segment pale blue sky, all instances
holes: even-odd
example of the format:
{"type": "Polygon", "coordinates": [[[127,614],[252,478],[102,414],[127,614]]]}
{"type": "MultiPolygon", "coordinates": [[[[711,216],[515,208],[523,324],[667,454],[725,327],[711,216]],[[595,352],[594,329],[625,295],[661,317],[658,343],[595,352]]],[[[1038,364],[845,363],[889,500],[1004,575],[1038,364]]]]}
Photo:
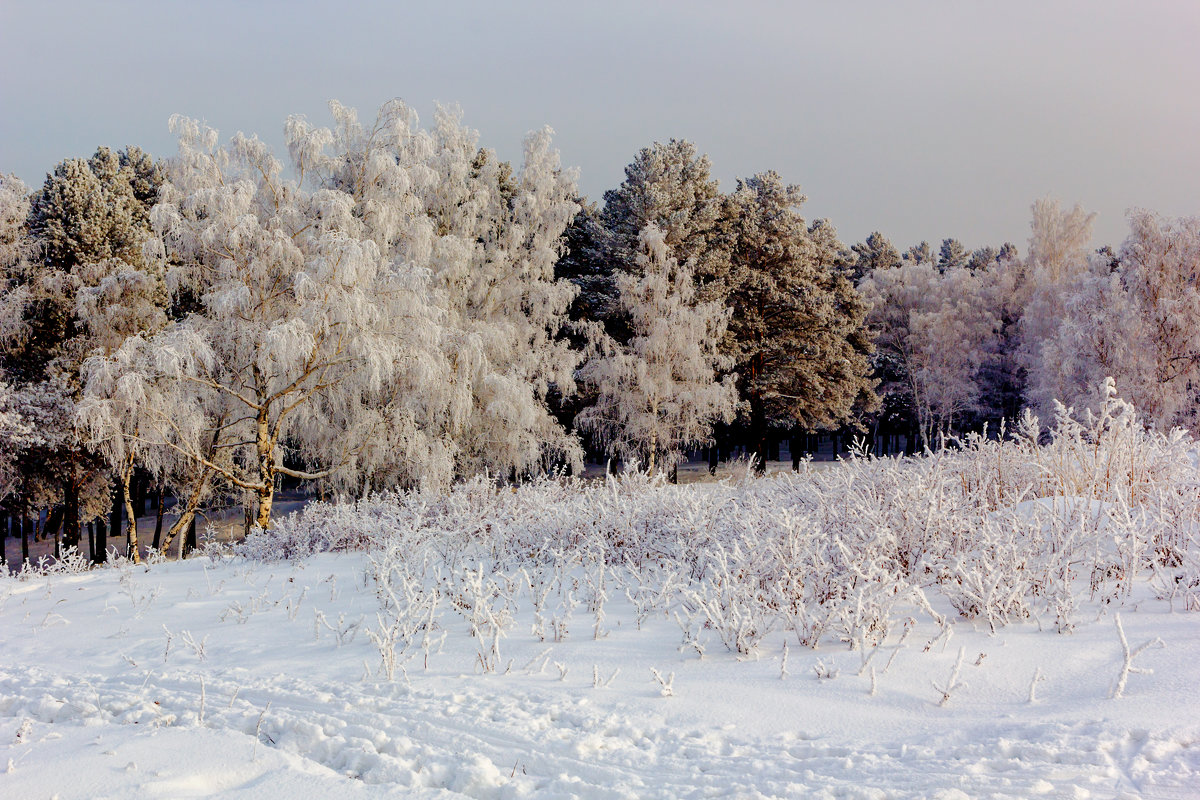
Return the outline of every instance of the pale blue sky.
{"type": "Polygon", "coordinates": [[[581,169],[580,189],[594,199],[621,181],[624,167],[642,145],[672,137],[688,138],[709,154],[724,189],[737,178],[770,168],[805,188],[807,217],[828,216],[849,244],[878,228],[899,246],[956,235],[969,247],[1012,240],[1025,250],[1030,202],[1046,193],[1099,213],[1096,243],[1117,243],[1125,234],[1124,210],[1137,205],[1175,215],[1200,213],[1200,4],[1189,2],[968,2],[604,2],[373,3],[133,1],[92,3],[0,0],[0,167],[36,185],[60,158],[89,155],[99,145],[139,144],[157,156],[175,150],[165,121],[174,112],[204,119],[223,133],[255,132],[282,151],[282,125],[290,112],[327,122],[325,102],[333,96],[369,115],[387,98],[400,96],[430,120],[435,102],[458,103],[485,144],[514,159],[525,131],[549,123],[565,162],[581,169]]]}

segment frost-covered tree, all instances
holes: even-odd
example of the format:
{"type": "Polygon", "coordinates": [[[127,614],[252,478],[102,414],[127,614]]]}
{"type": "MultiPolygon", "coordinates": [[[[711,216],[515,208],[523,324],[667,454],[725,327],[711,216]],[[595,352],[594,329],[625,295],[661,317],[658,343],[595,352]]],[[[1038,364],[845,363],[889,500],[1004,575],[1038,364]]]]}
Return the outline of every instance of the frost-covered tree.
{"type": "MultiPolygon", "coordinates": [[[[1077,205],[1065,211],[1056,199],[1044,198],[1033,203],[1029,250],[1024,265],[1026,279],[1023,288],[1026,298],[1020,324],[1020,355],[1022,366],[1031,373],[1041,369],[1045,358],[1042,354],[1042,347],[1056,332],[1065,312],[1065,305],[1075,283],[1088,271],[1090,254],[1088,248],[1095,214],[1086,213],[1077,205]]],[[[1053,398],[1038,393],[1039,382],[1033,380],[1029,387],[1028,403],[1044,419],[1051,418],[1053,398]]]]}
{"type": "Polygon", "coordinates": [[[6,500],[17,490],[19,483],[18,460],[19,454],[26,450],[38,440],[32,425],[25,415],[18,401],[19,397],[9,384],[0,381],[0,503],[6,500]]]}
{"type": "MultiPolygon", "coordinates": [[[[1143,358],[1151,364],[1151,380],[1138,387],[1130,380],[1122,389],[1145,417],[1164,429],[1177,425],[1200,431],[1200,270],[1200,217],[1165,218],[1144,210],[1137,210],[1130,213],[1130,234],[1121,245],[1118,258],[1120,272],[1142,320],[1146,336],[1143,358]]],[[[1102,264],[1111,261],[1098,254],[1102,264]]]]}
{"type": "Polygon", "coordinates": [[[577,428],[594,434],[608,452],[626,461],[638,461],[651,470],[673,466],[688,447],[709,443],[714,421],[732,421],[738,397],[732,376],[718,381],[718,372],[729,367],[729,360],[718,353],[718,345],[723,337],[730,313],[715,302],[697,303],[691,267],[670,257],[663,232],[651,223],[641,234],[637,272],[618,275],[618,307],[629,319],[632,336],[624,346],[606,336],[581,371],[581,379],[597,388],[597,402],[576,416],[577,428]]]}
{"type": "Polygon", "coordinates": [[[299,169],[323,190],[344,192],[350,199],[350,211],[363,225],[364,233],[392,263],[409,264],[429,272],[433,304],[445,311],[439,322],[443,335],[435,349],[449,373],[420,390],[444,408],[433,434],[438,446],[447,450],[452,468],[448,477],[488,471],[496,476],[539,471],[553,465],[581,461],[579,445],[552,416],[545,400],[551,392],[571,394],[579,355],[561,335],[576,288],[554,274],[565,230],[578,211],[574,172],[562,167],[548,128],[527,135],[521,167],[515,172],[478,143],[478,134],[463,125],[457,113],[439,108],[432,129],[422,130],[413,111],[397,100],[385,105],[370,128],[361,124],[353,111],[333,103],[334,129],[311,128],[301,117],[289,120],[289,148],[299,169]]]}
{"type": "Polygon", "coordinates": [[[567,255],[567,268],[578,275],[588,276],[587,281],[576,279],[581,288],[581,302],[599,310],[608,334],[623,342],[630,334],[627,321],[617,309],[617,275],[638,270],[639,233],[651,224],[662,230],[669,250],[681,263],[691,262],[698,289],[697,301],[722,300],[725,289],[723,277],[728,267],[717,230],[722,201],[717,181],[710,176],[710,160],[686,140],[673,139],[666,143],[656,142],[640,151],[625,169],[625,180],[616,188],[605,192],[603,206],[591,227],[587,218],[577,220],[571,244],[582,245],[567,255]]]}
{"type": "Polygon", "coordinates": [[[571,281],[579,290],[571,308],[571,319],[579,321],[600,321],[612,313],[611,305],[613,300],[613,265],[602,256],[602,247],[607,235],[602,223],[599,210],[595,204],[579,198],[580,209],[564,233],[564,252],[555,265],[555,278],[571,281]]]}
{"type": "MultiPolygon", "coordinates": [[[[69,272],[79,265],[114,257],[133,265],[140,264],[142,245],[148,236],[146,203],[151,201],[153,175],[137,176],[132,166],[123,165],[121,154],[101,146],[90,159],[69,159],[59,163],[33,200],[30,218],[31,232],[40,241],[42,261],[56,268],[69,272]],[[144,198],[141,202],[132,185],[136,179],[144,198]]],[[[145,154],[136,149],[134,158],[142,170],[145,154]]]]}
{"type": "Polygon", "coordinates": [[[877,231],[870,234],[864,242],[853,245],[851,249],[857,258],[854,268],[853,278],[856,283],[866,275],[876,270],[898,267],[903,262],[900,253],[886,236],[877,231]]]}
{"type": "MultiPolygon", "coordinates": [[[[59,163],[29,204],[26,225],[36,248],[18,267],[8,266],[3,304],[6,323],[0,326],[4,338],[3,367],[26,388],[41,384],[38,394],[58,413],[66,403],[66,419],[80,389],[78,371],[84,358],[96,347],[112,349],[125,334],[141,329],[146,316],[127,316],[131,280],[159,303],[165,298],[158,277],[143,272],[142,247],[149,237],[149,206],[155,199],[160,178],[152,158],[133,146],[118,153],[101,146],[90,159],[69,159],[59,163]],[[114,282],[127,284],[124,290],[114,292],[114,282]],[[92,295],[98,302],[86,302],[84,295],[92,295]]],[[[58,451],[43,449],[25,467],[42,476],[40,484],[47,484],[46,473],[56,474],[61,485],[59,505],[64,511],[64,539],[74,545],[79,537],[78,509],[95,505],[79,492],[92,492],[98,483],[88,471],[100,465],[84,444],[71,435],[54,438],[63,448],[58,451]]],[[[157,309],[149,310],[151,319],[162,315],[157,309]]]]}
{"type": "Polygon", "coordinates": [[[927,241],[923,241],[916,245],[912,246],[905,251],[902,257],[905,262],[920,263],[933,262],[933,256],[931,248],[927,241]]]}
{"type": "Polygon", "coordinates": [[[866,326],[867,305],[834,262],[843,248],[829,246],[828,237],[814,237],[797,210],[805,199],[798,187],[785,185],[777,173],[767,172],[739,181],[737,189],[727,197],[723,207],[724,246],[729,254],[728,303],[732,310],[725,350],[735,361],[740,397],[746,403],[751,441],[760,464],[766,461],[769,426],[816,430],[833,428],[849,420],[857,409],[868,409],[875,404],[869,358],[872,348],[866,326]]]}
{"type": "Polygon", "coordinates": [[[438,321],[429,303],[427,281],[419,267],[390,262],[364,231],[349,196],[335,190],[308,191],[283,177],[283,167],[259,140],[238,134],[222,148],[215,131],[177,116],[171,121],[180,143],[152,216],[169,288],[196,297],[201,309],[148,338],[130,337],[113,356],[90,362],[88,389],[114,428],[147,447],[164,448],[193,466],[194,481],[179,529],[214,475],[252,496],[256,524],[268,527],[278,474],[309,480],[330,475],[351,461],[347,447],[366,438],[359,413],[366,397],[400,376],[422,371],[437,348],[438,321]]]}
{"type": "Polygon", "coordinates": [[[1028,279],[1025,266],[1019,258],[1014,247],[1006,244],[991,257],[989,248],[975,251],[977,256],[968,267],[979,279],[983,305],[996,320],[996,336],[980,371],[978,382],[981,393],[978,405],[978,417],[986,421],[1016,420],[1024,406],[1026,394],[1027,372],[1021,357],[1020,325],[1028,298],[1028,279]]]}
{"type": "Polygon", "coordinates": [[[960,241],[954,238],[948,238],[943,240],[940,246],[936,263],[939,270],[943,272],[954,269],[966,267],[972,255],[964,248],[960,241]]]}
{"type": "Polygon", "coordinates": [[[938,445],[962,415],[977,408],[982,391],[977,381],[995,337],[997,322],[983,295],[981,278],[962,266],[942,272],[931,262],[909,262],[899,267],[870,274],[859,286],[871,306],[870,323],[876,334],[876,348],[893,362],[897,386],[885,387],[892,392],[903,392],[910,400],[922,446],[931,448],[938,445]]]}
{"type": "Polygon", "coordinates": [[[602,220],[611,238],[604,253],[607,259],[630,270],[638,263],[641,230],[652,224],[661,229],[670,252],[681,262],[692,261],[694,271],[703,284],[718,276],[723,271],[717,237],[717,225],[721,212],[721,198],[717,181],[711,178],[711,164],[708,156],[698,152],[694,144],[685,140],[671,139],[666,144],[657,142],[641,150],[625,170],[625,179],[618,188],[605,192],[602,220]]]}
{"type": "Polygon", "coordinates": [[[1098,388],[1107,376],[1115,379],[1117,390],[1135,405],[1144,419],[1164,431],[1177,425],[1195,431],[1200,429],[1200,252],[1200,217],[1169,219],[1140,209],[1130,213],[1130,233],[1119,249],[1115,270],[1111,253],[1099,251],[1091,256],[1088,271],[1068,286],[1063,315],[1054,332],[1043,343],[1031,383],[1031,395],[1046,402],[1053,396],[1079,408],[1097,409],[1104,399],[1098,388]]]}

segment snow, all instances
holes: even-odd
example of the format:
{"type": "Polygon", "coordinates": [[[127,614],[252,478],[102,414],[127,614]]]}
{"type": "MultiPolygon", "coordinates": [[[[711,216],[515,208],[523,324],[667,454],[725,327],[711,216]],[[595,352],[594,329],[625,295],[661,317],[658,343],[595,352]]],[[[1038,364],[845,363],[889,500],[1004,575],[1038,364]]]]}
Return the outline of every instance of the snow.
{"type": "Polygon", "coordinates": [[[825,469],[679,485],[636,473],[602,480],[542,480],[514,489],[476,478],[446,493],[388,493],[345,505],[313,502],[239,544],[217,539],[188,561],[122,561],[89,571],[81,560],[0,579],[0,797],[133,797],[704,798],[1177,798],[1200,797],[1199,635],[1200,546],[1194,442],[1107,423],[1102,426],[1061,436],[1045,447],[982,440],[918,459],[853,459],[825,469]]]}
{"type": "Polygon", "coordinates": [[[1108,698],[1122,661],[1111,608],[1097,603],[1071,636],[1038,630],[1035,624],[1009,625],[992,636],[985,625],[957,619],[951,637],[922,653],[920,645],[940,636],[933,621],[919,621],[888,670],[883,668],[898,636],[892,636],[875,656],[877,691],[871,697],[869,674],[858,675],[862,655],[836,646],[810,651],[791,642],[783,677],[783,632],[771,633],[750,658],[710,646],[704,658],[680,650],[678,625],[658,615],[637,629],[633,604],[613,591],[599,640],[582,612],[561,643],[532,637],[532,610],[526,603],[502,643],[502,669],[479,675],[478,646],[461,617],[442,616],[447,636],[424,667],[418,654],[389,682],[376,675],[379,651],[362,632],[378,610],[366,553],[324,553],[291,563],[211,558],[0,582],[0,793],[5,797],[361,797],[586,798],[687,797],[1195,797],[1200,781],[1200,698],[1194,690],[1200,647],[1194,615],[1172,612],[1142,583],[1125,602],[1121,617],[1131,645],[1159,636],[1168,644],[1138,657],[1154,674],[1131,674],[1124,699],[1108,698]],[[966,653],[960,688],[943,708],[930,681],[943,682],[961,649],[966,653]],[[650,668],[673,675],[671,696],[663,696],[650,668]],[[836,679],[817,679],[817,662],[838,669],[836,679]],[[1029,681],[1040,668],[1036,702],[1029,703],[1029,681]]]}

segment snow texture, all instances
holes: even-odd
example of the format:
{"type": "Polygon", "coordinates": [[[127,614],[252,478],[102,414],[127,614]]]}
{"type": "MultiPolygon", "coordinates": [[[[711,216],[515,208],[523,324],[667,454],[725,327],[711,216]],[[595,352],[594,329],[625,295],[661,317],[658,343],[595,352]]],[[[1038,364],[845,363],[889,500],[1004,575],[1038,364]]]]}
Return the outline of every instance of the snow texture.
{"type": "Polygon", "coordinates": [[[447,494],[385,494],[353,505],[313,504],[236,548],[211,546],[200,559],[87,569],[81,561],[0,580],[0,793],[7,797],[321,797],[626,798],[651,797],[1193,797],[1200,778],[1200,700],[1196,693],[1198,560],[1193,443],[1120,425],[1120,405],[1108,417],[1068,427],[1048,446],[976,441],[961,450],[908,461],[854,460],[825,471],[677,487],[637,474],[588,483],[541,481],[512,491],[475,480],[447,494]]]}

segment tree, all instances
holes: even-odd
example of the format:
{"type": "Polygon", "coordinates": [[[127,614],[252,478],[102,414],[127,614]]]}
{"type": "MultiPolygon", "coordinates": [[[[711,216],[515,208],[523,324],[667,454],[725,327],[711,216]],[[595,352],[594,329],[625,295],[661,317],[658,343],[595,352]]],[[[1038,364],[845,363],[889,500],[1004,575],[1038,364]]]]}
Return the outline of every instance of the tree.
{"type": "Polygon", "coordinates": [[[666,144],[657,142],[641,150],[625,170],[625,179],[619,187],[605,192],[602,220],[610,236],[606,257],[629,270],[637,265],[641,231],[652,223],[659,228],[671,253],[682,262],[692,261],[699,278],[704,281],[720,273],[719,248],[714,248],[717,222],[721,212],[721,198],[717,181],[710,177],[711,165],[707,155],[699,154],[694,144],[685,140],[670,139],[666,144]]]}
{"type": "Polygon", "coordinates": [[[984,299],[981,278],[962,266],[941,272],[930,262],[908,262],[898,268],[876,272],[866,277],[860,287],[871,308],[870,325],[876,332],[877,353],[891,360],[894,385],[886,387],[889,392],[902,392],[909,400],[923,448],[938,446],[961,415],[977,408],[980,400],[979,372],[991,349],[998,323],[984,299]]]}
{"type": "Polygon", "coordinates": [[[965,266],[973,271],[982,271],[990,268],[999,261],[999,251],[990,246],[986,246],[977,249],[970,254],[970,257],[965,266]]]}
{"type": "Polygon", "coordinates": [[[1170,219],[1142,210],[1130,212],[1130,233],[1120,247],[1115,270],[1112,252],[1101,249],[1090,258],[1088,270],[1065,291],[1064,314],[1053,334],[1045,340],[1033,379],[1033,395],[1045,403],[1053,396],[1072,406],[1097,409],[1104,398],[1098,389],[1106,377],[1114,377],[1118,391],[1136,406],[1145,420],[1163,430],[1177,426],[1200,431],[1200,323],[1200,217],[1170,219]]]}
{"type": "MultiPolygon", "coordinates": [[[[373,241],[364,238],[348,197],[332,190],[309,192],[282,177],[282,166],[259,140],[239,135],[219,148],[216,132],[181,117],[171,119],[181,145],[152,215],[169,286],[198,298],[202,309],[147,338],[129,337],[115,355],[90,362],[88,388],[97,409],[91,416],[113,421],[105,426],[146,447],[165,448],[192,465],[193,482],[184,510],[166,542],[187,525],[213,475],[253,496],[255,523],[268,527],[278,474],[310,480],[330,474],[350,461],[335,432],[360,440],[364,397],[402,373],[421,369],[436,348],[437,323],[429,311],[427,284],[417,267],[390,264],[373,241]],[[303,445],[295,454],[308,470],[284,462],[287,445],[303,445]]],[[[111,453],[134,451],[113,446],[111,453]]]]}
{"type": "Polygon", "coordinates": [[[576,321],[599,321],[613,314],[613,266],[603,256],[603,244],[608,233],[603,227],[599,210],[596,205],[581,198],[575,198],[581,207],[564,234],[564,252],[555,265],[555,279],[569,280],[577,287],[578,293],[571,306],[570,317],[576,321]]]}
{"type": "MultiPolygon", "coordinates": [[[[1035,201],[1032,207],[1031,236],[1025,264],[1027,298],[1020,325],[1020,353],[1022,365],[1030,374],[1040,369],[1045,358],[1041,352],[1044,344],[1054,335],[1063,318],[1070,289],[1089,269],[1089,255],[1088,247],[1095,215],[1084,212],[1078,204],[1066,212],[1056,200],[1046,198],[1035,201]]],[[[1037,387],[1045,382],[1031,382],[1027,401],[1044,420],[1050,418],[1052,398],[1039,393],[1037,387]]]]}
{"type": "Polygon", "coordinates": [[[695,288],[690,266],[670,257],[663,232],[651,223],[639,236],[642,245],[636,273],[617,276],[619,309],[629,317],[632,336],[625,346],[607,337],[581,370],[581,378],[598,389],[597,403],[583,410],[575,419],[578,429],[594,433],[610,453],[628,461],[638,460],[649,469],[676,464],[687,447],[709,442],[714,420],[732,421],[738,399],[732,375],[719,382],[717,373],[731,364],[716,349],[724,334],[730,313],[717,303],[695,303],[695,288]]]}
{"type": "Polygon", "coordinates": [[[927,241],[923,241],[919,244],[911,247],[902,255],[905,262],[922,263],[933,263],[933,257],[931,247],[927,241]]]}
{"type": "MultiPolygon", "coordinates": [[[[415,114],[400,101],[385,104],[370,129],[360,124],[353,111],[331,103],[337,125],[333,132],[310,128],[300,117],[289,121],[289,145],[295,162],[323,190],[336,189],[349,195],[351,213],[363,222],[364,232],[392,262],[413,264],[429,271],[434,303],[443,310],[438,351],[447,364],[443,382],[446,406],[437,425],[421,426],[451,458],[444,479],[481,473],[505,476],[539,472],[556,465],[582,463],[582,449],[553,416],[546,401],[549,394],[571,395],[580,355],[561,334],[577,289],[554,273],[567,227],[578,212],[574,171],[562,167],[548,127],[526,136],[522,165],[515,173],[488,150],[480,150],[477,133],[463,125],[457,113],[439,108],[432,131],[419,130],[415,114]]],[[[421,391],[436,393],[432,384],[421,391]]]]}
{"type": "Polygon", "coordinates": [[[725,199],[723,210],[724,243],[730,258],[727,301],[733,309],[724,351],[734,359],[740,397],[746,403],[751,440],[762,469],[768,451],[768,428],[799,426],[806,430],[831,429],[851,419],[856,410],[869,410],[875,405],[869,359],[872,347],[865,323],[868,308],[840,269],[831,264],[842,247],[830,248],[826,238],[814,239],[797,209],[805,200],[798,187],[785,185],[778,174],[769,171],[738,182],[737,189],[725,199]]]}
{"type": "Polygon", "coordinates": [[[664,235],[668,249],[682,263],[691,262],[697,289],[697,301],[721,300],[725,290],[723,278],[728,267],[717,228],[722,202],[717,181],[710,177],[710,160],[687,141],[674,139],[643,148],[625,169],[625,179],[620,186],[604,193],[604,205],[596,219],[597,225],[586,232],[586,247],[568,255],[568,268],[577,273],[595,276],[587,284],[580,283],[586,302],[592,307],[611,310],[603,316],[607,333],[622,341],[630,335],[627,322],[617,310],[617,274],[638,270],[639,232],[654,224],[664,235]]]}
{"type": "Polygon", "coordinates": [[[19,396],[8,383],[0,382],[0,503],[6,500],[18,489],[20,476],[17,468],[18,454],[37,443],[38,437],[32,425],[22,410],[19,400],[19,396]]]}
{"type": "Polygon", "coordinates": [[[981,393],[977,409],[978,417],[985,421],[1016,420],[1023,408],[1027,391],[1027,371],[1022,361],[1020,327],[1029,296],[1028,277],[1025,267],[1011,245],[1005,245],[992,259],[986,259],[990,247],[975,253],[984,254],[970,270],[979,278],[982,304],[996,321],[996,336],[981,367],[978,382],[981,393]]]}
{"type": "MultiPolygon", "coordinates": [[[[78,397],[80,364],[96,346],[113,347],[125,335],[136,330],[145,319],[120,318],[125,307],[113,294],[111,279],[134,272],[142,265],[142,248],[149,236],[149,205],[157,193],[159,177],[155,163],[141,149],[130,147],[118,154],[103,146],[89,159],[69,159],[59,163],[29,204],[26,223],[31,239],[37,243],[36,252],[17,269],[10,267],[3,305],[10,323],[5,341],[2,366],[26,388],[41,384],[37,394],[58,420],[60,410],[70,421],[70,407],[78,397]],[[80,302],[88,292],[99,292],[100,304],[87,307],[80,302]],[[89,321],[85,316],[99,308],[105,313],[89,321]]],[[[81,492],[94,491],[99,483],[86,471],[103,466],[74,435],[51,437],[62,447],[57,451],[42,448],[24,466],[40,487],[57,480],[61,491],[64,537],[68,545],[79,542],[79,507],[94,507],[94,498],[80,496],[81,492]]],[[[150,291],[160,304],[165,296],[156,278],[149,278],[150,291]]],[[[46,489],[39,494],[53,504],[46,489]]]]}
{"type": "Polygon", "coordinates": [[[941,243],[936,264],[939,270],[943,272],[964,267],[970,262],[971,255],[957,239],[947,238],[941,243]]]}
{"type": "Polygon", "coordinates": [[[854,267],[853,278],[855,284],[865,276],[877,270],[888,269],[900,266],[902,262],[901,255],[888,238],[881,233],[877,231],[870,234],[864,242],[853,245],[851,249],[858,256],[854,267]]]}

